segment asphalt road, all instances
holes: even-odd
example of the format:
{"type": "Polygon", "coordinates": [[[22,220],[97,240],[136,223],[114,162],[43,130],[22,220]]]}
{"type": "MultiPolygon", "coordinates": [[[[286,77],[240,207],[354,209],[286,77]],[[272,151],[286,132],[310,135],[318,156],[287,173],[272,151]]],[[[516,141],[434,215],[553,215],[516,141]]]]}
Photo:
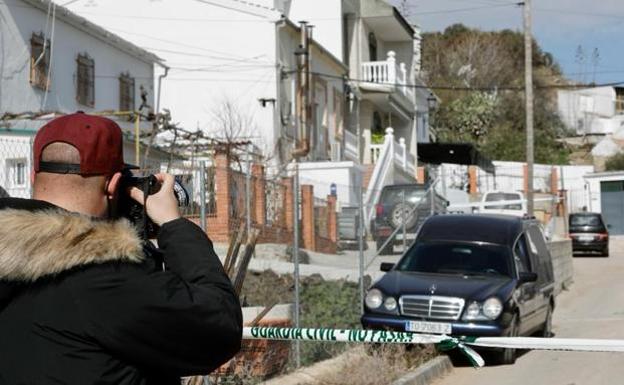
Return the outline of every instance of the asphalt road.
{"type": "MultiPolygon", "coordinates": [[[[569,291],[564,292],[558,297],[553,320],[553,330],[557,337],[584,338],[603,338],[624,339],[624,237],[612,237],[609,258],[576,256],[574,260],[575,282],[569,291]]],[[[543,384],[554,385],[611,385],[624,383],[624,353],[590,353],[531,351],[518,358],[516,364],[509,366],[486,367],[478,370],[468,367],[456,367],[450,374],[432,385],[539,385],[543,384]]]]}

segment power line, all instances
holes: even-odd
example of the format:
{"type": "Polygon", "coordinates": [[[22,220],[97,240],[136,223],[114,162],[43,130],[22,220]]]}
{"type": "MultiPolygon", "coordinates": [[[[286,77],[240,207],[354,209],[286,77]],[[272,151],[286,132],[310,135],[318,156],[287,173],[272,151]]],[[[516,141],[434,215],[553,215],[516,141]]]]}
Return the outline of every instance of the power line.
{"type": "Polygon", "coordinates": [[[249,19],[216,19],[194,18],[161,17],[155,16],[129,15],[109,14],[105,14],[94,12],[88,12],[80,11],[81,14],[91,15],[103,17],[146,20],[163,21],[195,22],[204,23],[238,22],[263,23],[267,23],[267,20],[249,19]]]}
{"type": "Polygon", "coordinates": [[[216,3],[206,0],[193,0],[200,3],[201,3],[210,5],[230,10],[237,12],[246,14],[267,19],[268,19],[268,17],[264,15],[262,15],[248,11],[247,11],[232,7],[216,3]]]}
{"type": "MultiPolygon", "coordinates": [[[[417,12],[412,16],[417,17],[423,15],[443,14],[454,13],[467,12],[479,10],[497,8],[515,6],[519,6],[521,3],[506,3],[504,4],[501,3],[497,4],[493,4],[481,6],[477,6],[471,7],[450,9],[430,11],[421,12],[417,12]]],[[[410,5],[407,7],[413,8],[418,7],[410,5]]]]}
{"type": "MultiPolygon", "coordinates": [[[[500,86],[474,87],[439,85],[423,85],[411,84],[399,85],[395,83],[385,82],[375,82],[364,79],[358,79],[324,73],[311,71],[310,73],[319,76],[358,83],[369,83],[378,85],[397,86],[415,89],[443,90],[454,91],[524,91],[524,86],[500,86]]],[[[622,81],[590,85],[554,84],[542,85],[538,85],[533,88],[538,89],[582,89],[615,86],[624,84],[624,80],[622,81]]]]}
{"type": "Polygon", "coordinates": [[[624,21],[624,15],[620,15],[596,13],[579,11],[560,9],[555,9],[537,8],[534,10],[541,12],[564,14],[582,16],[599,17],[619,19],[624,21]]]}
{"type": "MultiPolygon", "coordinates": [[[[150,39],[156,41],[162,42],[170,44],[177,46],[184,47],[221,55],[226,55],[221,57],[217,56],[204,56],[216,59],[228,60],[237,59],[248,59],[239,55],[235,55],[225,52],[214,50],[199,46],[192,45],[171,40],[160,38],[155,37],[150,35],[133,32],[122,30],[115,28],[111,28],[111,30],[121,33],[138,36],[150,39]]],[[[171,51],[171,53],[175,53],[184,54],[184,52],[176,51],[178,52],[171,51]]],[[[159,50],[167,52],[167,50],[152,48],[154,50],[159,50]]],[[[197,54],[187,53],[191,56],[198,56],[197,54]]]]}

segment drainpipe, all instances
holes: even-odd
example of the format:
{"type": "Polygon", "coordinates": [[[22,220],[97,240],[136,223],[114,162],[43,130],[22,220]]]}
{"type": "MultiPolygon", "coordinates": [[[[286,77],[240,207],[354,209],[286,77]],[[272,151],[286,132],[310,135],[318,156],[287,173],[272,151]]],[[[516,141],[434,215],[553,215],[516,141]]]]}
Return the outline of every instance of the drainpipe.
{"type": "Polygon", "coordinates": [[[296,146],[292,153],[293,157],[296,159],[306,156],[310,151],[309,130],[309,117],[310,111],[309,104],[310,91],[309,51],[309,36],[312,30],[308,30],[307,22],[303,21],[300,24],[301,39],[299,48],[296,52],[298,63],[298,77],[299,79],[298,90],[300,97],[300,105],[298,109],[299,121],[296,144],[296,146]]]}
{"type": "Polygon", "coordinates": [[[156,114],[159,114],[160,108],[161,91],[162,81],[164,78],[168,76],[168,73],[170,69],[168,66],[161,64],[165,71],[164,74],[159,75],[158,82],[158,91],[156,103],[156,114]]]}

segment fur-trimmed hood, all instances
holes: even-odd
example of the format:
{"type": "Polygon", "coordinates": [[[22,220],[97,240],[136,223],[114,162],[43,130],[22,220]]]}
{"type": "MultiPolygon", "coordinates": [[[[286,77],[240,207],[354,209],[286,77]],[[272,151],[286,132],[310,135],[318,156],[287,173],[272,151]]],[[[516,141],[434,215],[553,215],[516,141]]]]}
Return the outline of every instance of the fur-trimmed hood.
{"type": "Polygon", "coordinates": [[[52,207],[41,210],[31,210],[8,208],[0,210],[0,280],[15,282],[32,282],[42,277],[58,274],[79,266],[114,261],[140,262],[143,258],[142,243],[135,229],[127,220],[107,221],[93,218],[52,207]]]}

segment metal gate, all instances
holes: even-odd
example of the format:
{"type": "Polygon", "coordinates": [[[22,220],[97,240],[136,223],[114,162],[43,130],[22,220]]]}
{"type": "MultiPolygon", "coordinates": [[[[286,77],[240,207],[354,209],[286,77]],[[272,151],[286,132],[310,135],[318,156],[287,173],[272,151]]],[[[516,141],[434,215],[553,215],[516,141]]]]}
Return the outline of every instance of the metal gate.
{"type": "Polygon", "coordinates": [[[615,235],[624,234],[624,181],[607,181],[605,182],[601,182],[601,212],[610,233],[615,235]]]}

